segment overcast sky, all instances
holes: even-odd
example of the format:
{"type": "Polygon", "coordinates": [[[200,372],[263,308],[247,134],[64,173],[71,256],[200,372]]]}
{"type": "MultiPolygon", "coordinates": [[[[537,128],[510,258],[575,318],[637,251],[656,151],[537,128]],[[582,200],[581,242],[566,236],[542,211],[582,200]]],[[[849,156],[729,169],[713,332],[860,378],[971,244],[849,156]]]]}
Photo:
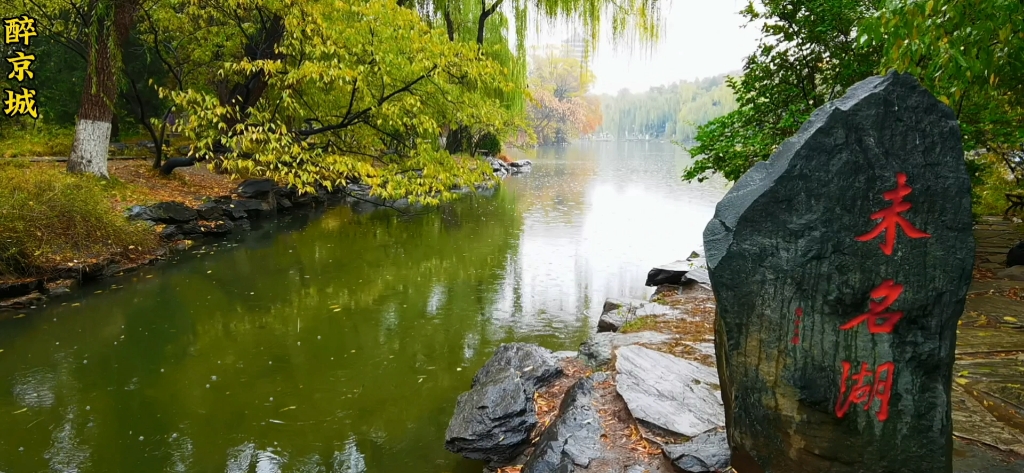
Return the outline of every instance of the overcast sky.
{"type": "MultiPolygon", "coordinates": [[[[614,94],[626,87],[633,92],[642,92],[653,86],[668,84],[679,80],[701,78],[740,69],[744,57],[753,52],[759,33],[754,26],[743,28],[744,20],[738,13],[746,4],[746,0],[672,0],[663,15],[665,22],[662,38],[652,51],[620,49],[615,50],[608,39],[609,34],[603,34],[601,43],[592,57],[591,67],[597,78],[592,92],[614,94]]],[[[539,33],[532,33],[528,39],[528,44],[560,43],[569,33],[568,27],[544,25],[539,33]]]]}

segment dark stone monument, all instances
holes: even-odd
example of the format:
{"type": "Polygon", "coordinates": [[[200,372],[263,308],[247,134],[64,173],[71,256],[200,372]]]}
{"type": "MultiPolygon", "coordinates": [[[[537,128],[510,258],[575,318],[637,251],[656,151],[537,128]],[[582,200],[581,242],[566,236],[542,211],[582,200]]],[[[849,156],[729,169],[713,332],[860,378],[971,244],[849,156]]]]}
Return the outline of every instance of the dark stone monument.
{"type": "Polygon", "coordinates": [[[908,75],[891,74],[864,80],[850,88],[845,96],[822,107],[765,162],[753,166],[723,198],[703,235],[710,276],[717,301],[716,350],[733,466],[739,473],[948,473],[952,471],[951,383],[957,324],[964,308],[974,257],[970,189],[958,125],[953,112],[908,75]]]}

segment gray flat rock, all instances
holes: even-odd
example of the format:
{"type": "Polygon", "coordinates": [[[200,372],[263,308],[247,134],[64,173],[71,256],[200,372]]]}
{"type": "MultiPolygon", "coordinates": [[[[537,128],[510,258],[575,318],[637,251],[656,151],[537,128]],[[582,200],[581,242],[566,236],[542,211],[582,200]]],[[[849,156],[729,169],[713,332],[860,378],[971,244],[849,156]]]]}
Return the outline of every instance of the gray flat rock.
{"type": "Polygon", "coordinates": [[[595,396],[593,378],[582,378],[573,385],[566,394],[559,408],[560,416],[552,425],[545,430],[533,452],[522,469],[522,473],[546,473],[564,470],[571,471],[576,467],[587,468],[593,460],[599,457],[605,449],[600,438],[604,435],[604,429],[593,404],[595,396]]]}
{"type": "Polygon", "coordinates": [[[592,367],[600,368],[611,362],[612,354],[614,350],[620,347],[642,343],[664,343],[674,339],[671,335],[655,332],[639,332],[624,334],[608,332],[594,334],[581,344],[578,355],[580,359],[592,367]]]}
{"type": "Polygon", "coordinates": [[[717,372],[711,368],[666,354],[638,346],[623,346],[616,351],[617,389],[634,417],[666,430],[690,437],[694,437],[713,428],[725,426],[724,409],[719,390],[717,372]]]}
{"type": "Polygon", "coordinates": [[[725,432],[717,429],[702,434],[683,444],[663,445],[663,454],[671,460],[675,466],[686,473],[713,473],[724,470],[729,467],[731,455],[725,432]]]}

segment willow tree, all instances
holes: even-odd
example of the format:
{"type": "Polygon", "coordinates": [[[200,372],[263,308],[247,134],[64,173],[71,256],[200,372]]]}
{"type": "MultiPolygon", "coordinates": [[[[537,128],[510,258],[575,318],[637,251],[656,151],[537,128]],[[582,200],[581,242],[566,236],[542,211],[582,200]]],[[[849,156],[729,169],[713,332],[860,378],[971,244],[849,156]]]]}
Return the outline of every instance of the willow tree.
{"type": "Polygon", "coordinates": [[[74,143],[67,165],[68,172],[87,173],[107,178],[107,157],[121,66],[121,50],[132,29],[143,0],[23,0],[5,4],[0,10],[4,15],[16,9],[18,14],[28,14],[41,22],[39,29],[49,38],[84,56],[87,64],[84,87],[77,117],[74,143]]]}

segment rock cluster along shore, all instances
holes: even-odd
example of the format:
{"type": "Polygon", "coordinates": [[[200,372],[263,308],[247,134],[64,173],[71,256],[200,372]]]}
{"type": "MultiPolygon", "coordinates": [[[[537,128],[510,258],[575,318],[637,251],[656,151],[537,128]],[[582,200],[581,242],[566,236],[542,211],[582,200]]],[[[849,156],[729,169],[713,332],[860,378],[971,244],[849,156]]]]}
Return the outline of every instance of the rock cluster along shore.
{"type": "MultiPolygon", "coordinates": [[[[629,473],[718,472],[729,468],[729,451],[724,428],[724,413],[716,368],[667,353],[681,345],[695,353],[707,353],[710,333],[684,336],[665,328],[624,334],[618,331],[629,322],[644,318],[669,324],[698,319],[684,304],[666,305],[649,301],[609,299],[605,304],[598,331],[585,341],[576,353],[554,353],[539,346],[521,343],[503,344],[477,374],[470,389],[460,396],[446,434],[445,448],[468,458],[488,462],[485,471],[517,471],[506,467],[519,467],[522,473],[625,472],[629,473]],[[538,420],[538,400],[556,396],[557,410],[544,421],[538,420]]],[[[671,290],[684,300],[707,300],[711,292],[694,281],[671,290]]]]}
{"type": "MultiPolygon", "coordinates": [[[[384,207],[401,212],[418,208],[406,199],[389,202],[371,195],[371,185],[353,183],[331,192],[321,188],[314,194],[300,195],[290,188],[279,186],[271,179],[251,179],[242,182],[233,194],[206,199],[196,207],[173,201],[161,202],[147,206],[136,205],[125,210],[127,219],[146,222],[157,228],[161,239],[172,247],[184,247],[190,241],[223,237],[251,229],[252,222],[274,215],[308,208],[343,204],[351,206],[354,212],[364,214],[384,207]]],[[[74,285],[123,273],[161,259],[167,252],[167,247],[162,247],[149,257],[128,263],[118,262],[109,259],[80,264],[59,270],[49,276],[8,282],[0,282],[0,311],[35,308],[47,298],[64,294],[74,285]]],[[[530,161],[505,163],[492,157],[485,157],[498,179],[530,171],[530,161]]],[[[489,195],[497,189],[488,182],[476,186],[476,194],[489,195]]],[[[452,191],[459,194],[469,194],[475,189],[459,188],[452,191]]]]}

